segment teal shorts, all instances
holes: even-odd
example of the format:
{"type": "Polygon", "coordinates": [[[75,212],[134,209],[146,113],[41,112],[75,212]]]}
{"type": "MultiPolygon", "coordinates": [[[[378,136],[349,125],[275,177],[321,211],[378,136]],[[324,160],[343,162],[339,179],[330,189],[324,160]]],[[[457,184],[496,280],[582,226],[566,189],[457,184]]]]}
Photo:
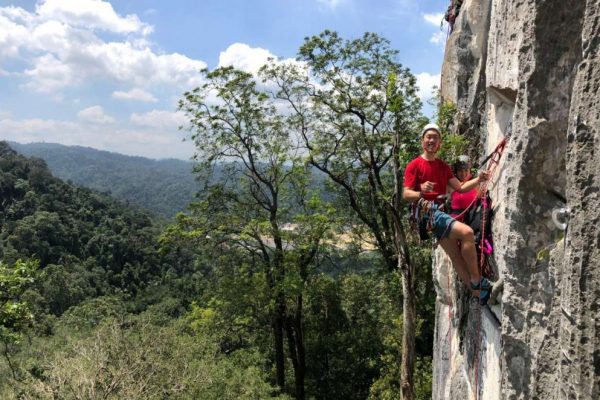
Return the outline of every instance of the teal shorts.
{"type": "MultiPolygon", "coordinates": [[[[452,226],[456,220],[449,215],[439,210],[439,205],[434,203],[433,207],[434,211],[433,214],[433,218],[432,231],[435,237],[440,240],[449,236],[452,226]]],[[[429,217],[427,214],[424,218],[426,223],[429,217]]]]}

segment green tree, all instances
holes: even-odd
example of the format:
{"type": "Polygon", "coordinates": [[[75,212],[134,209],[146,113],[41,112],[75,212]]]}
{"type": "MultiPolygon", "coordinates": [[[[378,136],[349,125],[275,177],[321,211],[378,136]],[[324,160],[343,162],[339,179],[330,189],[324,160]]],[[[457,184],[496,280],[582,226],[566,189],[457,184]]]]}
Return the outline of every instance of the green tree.
{"type": "Polygon", "coordinates": [[[476,146],[469,142],[466,137],[456,132],[455,125],[457,114],[457,108],[452,102],[442,100],[439,93],[437,97],[435,119],[442,132],[444,143],[437,157],[445,160],[451,164],[457,160],[459,155],[467,154],[469,150],[473,150],[476,146]]]}
{"type": "Polygon", "coordinates": [[[25,327],[32,322],[33,318],[28,304],[22,300],[22,296],[28,286],[32,284],[34,273],[37,267],[37,263],[33,261],[23,261],[19,260],[13,265],[7,265],[0,261],[0,339],[4,344],[3,354],[12,372],[13,378],[16,378],[16,371],[11,362],[10,355],[10,346],[18,343],[21,338],[21,334],[25,327]]]}
{"type": "Polygon", "coordinates": [[[388,271],[400,270],[402,274],[403,312],[403,333],[401,367],[402,374],[401,391],[404,399],[414,399],[413,373],[415,360],[416,280],[416,266],[410,255],[410,241],[402,218],[406,213],[406,205],[401,203],[402,177],[402,165],[408,162],[406,149],[415,146],[418,130],[425,122],[420,113],[421,103],[418,97],[415,77],[396,61],[397,52],[390,48],[389,41],[369,32],[357,40],[344,40],[335,32],[325,31],[319,35],[306,38],[297,58],[305,65],[275,63],[263,69],[264,82],[276,84],[275,97],[287,103],[292,113],[287,118],[307,150],[309,163],[327,176],[337,186],[339,194],[353,214],[352,218],[368,230],[383,258],[388,271]]]}
{"type": "MultiPolygon", "coordinates": [[[[121,316],[117,319],[107,318],[92,329],[76,335],[67,329],[59,330],[54,340],[44,342],[36,341],[36,347],[42,347],[44,356],[38,358],[35,365],[31,365],[25,378],[9,385],[0,382],[0,395],[4,399],[148,399],[162,399],[166,398],[220,400],[283,399],[272,395],[273,389],[266,381],[266,374],[263,367],[264,361],[254,349],[239,350],[225,356],[218,351],[218,345],[212,338],[194,335],[186,326],[184,320],[164,324],[156,320],[153,313],[149,312],[138,316],[121,316]]],[[[90,310],[92,315],[98,314],[94,310],[90,310]]]]}
{"type": "Polygon", "coordinates": [[[322,274],[312,281],[307,303],[307,348],[311,366],[309,377],[311,396],[317,399],[366,399],[373,381],[379,376],[382,365],[379,355],[384,351],[381,333],[385,330],[386,323],[383,310],[393,305],[387,295],[387,283],[381,274],[366,273],[361,275],[355,274],[344,274],[335,279],[322,274]]]}
{"type": "Polygon", "coordinates": [[[206,84],[185,94],[179,106],[190,119],[191,137],[197,148],[198,171],[204,174],[206,186],[201,202],[193,207],[191,218],[180,217],[180,225],[186,235],[219,246],[221,250],[246,254],[249,266],[246,273],[255,274],[254,267],[263,278],[268,295],[274,346],[276,383],[281,389],[285,389],[285,344],[293,368],[296,398],[304,399],[306,366],[303,323],[305,285],[329,227],[330,213],[326,205],[310,188],[310,174],[304,165],[285,119],[265,92],[257,88],[256,80],[251,74],[228,67],[203,72],[206,84]],[[217,180],[212,174],[217,165],[223,170],[217,180]]]}

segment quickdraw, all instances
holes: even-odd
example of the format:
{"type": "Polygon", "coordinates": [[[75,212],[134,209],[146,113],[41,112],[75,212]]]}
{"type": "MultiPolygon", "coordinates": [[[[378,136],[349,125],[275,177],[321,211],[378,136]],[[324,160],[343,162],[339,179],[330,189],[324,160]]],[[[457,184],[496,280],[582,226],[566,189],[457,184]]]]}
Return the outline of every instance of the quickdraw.
{"type": "Polygon", "coordinates": [[[411,216],[410,220],[413,231],[418,232],[422,241],[427,239],[427,234],[433,230],[433,218],[435,210],[434,202],[420,198],[419,200],[411,205],[411,216]]]}

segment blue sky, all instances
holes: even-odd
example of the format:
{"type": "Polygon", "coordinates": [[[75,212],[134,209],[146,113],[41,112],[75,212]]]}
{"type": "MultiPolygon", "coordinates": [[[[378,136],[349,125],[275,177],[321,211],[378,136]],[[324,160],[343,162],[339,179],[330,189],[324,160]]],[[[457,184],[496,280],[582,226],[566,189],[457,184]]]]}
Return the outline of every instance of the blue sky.
{"type": "Polygon", "coordinates": [[[199,68],[232,65],[250,71],[256,70],[269,56],[293,59],[305,36],[315,35],[326,29],[335,30],[348,39],[359,37],[366,31],[378,33],[391,41],[392,47],[400,51],[399,60],[417,76],[423,101],[430,97],[432,85],[438,85],[447,27],[439,28],[447,0],[115,0],[34,0],[12,1],[0,0],[0,138],[24,143],[41,141],[84,146],[145,157],[190,159],[194,150],[190,142],[181,142],[185,134],[176,128],[186,121],[176,110],[176,104],[182,93],[200,84],[199,68]]]}

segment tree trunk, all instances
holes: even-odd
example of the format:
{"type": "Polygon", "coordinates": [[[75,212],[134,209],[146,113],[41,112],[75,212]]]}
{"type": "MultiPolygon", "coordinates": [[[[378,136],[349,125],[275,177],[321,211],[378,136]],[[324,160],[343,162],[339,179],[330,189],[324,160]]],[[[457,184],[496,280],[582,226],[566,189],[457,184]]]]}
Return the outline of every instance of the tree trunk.
{"type": "Polygon", "coordinates": [[[273,323],[275,346],[276,381],[276,385],[283,391],[285,390],[285,375],[284,352],[284,320],[285,316],[284,311],[285,306],[281,304],[281,299],[278,299],[275,312],[273,323]]]}
{"type": "Polygon", "coordinates": [[[275,249],[272,266],[273,266],[274,284],[276,288],[276,303],[274,328],[275,342],[276,380],[278,385],[282,391],[285,391],[285,365],[284,342],[284,333],[286,322],[286,307],[285,294],[282,287],[285,277],[285,272],[283,260],[283,244],[277,222],[277,195],[273,192],[273,203],[270,210],[270,221],[272,229],[272,237],[275,245],[275,249]]]}
{"type": "Polygon", "coordinates": [[[402,268],[403,306],[403,327],[402,350],[401,373],[401,394],[403,400],[413,400],[415,396],[414,383],[415,347],[415,327],[416,311],[414,287],[414,275],[410,268],[402,268]]]}
{"type": "Polygon", "coordinates": [[[304,385],[306,371],[305,360],[305,351],[303,338],[302,319],[303,298],[301,294],[296,300],[296,311],[294,317],[289,317],[287,320],[286,327],[288,340],[288,344],[294,370],[295,382],[295,390],[296,400],[304,400],[305,396],[305,383],[304,385]]]}
{"type": "Polygon", "coordinates": [[[403,326],[401,370],[401,396],[403,400],[411,400],[415,399],[414,376],[415,354],[415,326],[416,314],[415,291],[415,270],[411,259],[401,214],[399,215],[403,190],[402,183],[403,179],[400,168],[399,161],[400,137],[401,128],[397,125],[394,139],[393,154],[394,176],[394,190],[392,216],[394,223],[394,232],[395,248],[397,256],[397,265],[402,274],[403,300],[403,326]]]}
{"type": "Polygon", "coordinates": [[[296,340],[296,345],[298,357],[298,371],[296,374],[296,391],[298,400],[303,400],[305,396],[305,377],[306,373],[305,356],[305,349],[303,331],[303,297],[301,294],[298,299],[295,322],[296,340]]]}

